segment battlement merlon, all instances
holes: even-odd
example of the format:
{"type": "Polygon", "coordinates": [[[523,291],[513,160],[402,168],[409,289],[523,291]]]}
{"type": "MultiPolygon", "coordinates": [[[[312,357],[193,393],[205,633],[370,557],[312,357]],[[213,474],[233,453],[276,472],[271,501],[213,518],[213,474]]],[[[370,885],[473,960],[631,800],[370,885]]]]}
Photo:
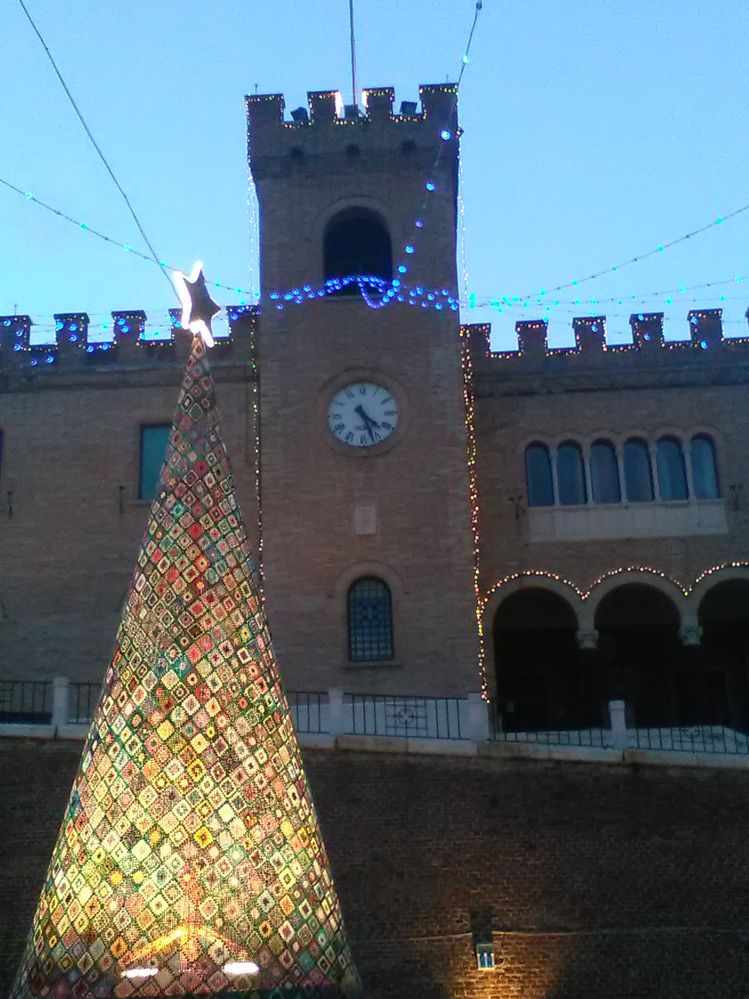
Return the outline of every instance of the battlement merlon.
{"type": "Polygon", "coordinates": [[[631,343],[609,344],[606,338],[606,317],[602,315],[573,318],[572,323],[575,339],[575,347],[550,348],[548,344],[548,322],[544,319],[518,321],[514,324],[519,349],[493,352],[490,347],[490,324],[468,324],[461,327],[462,336],[468,340],[475,369],[487,372],[524,372],[574,373],[584,369],[602,370],[608,368],[620,371],[634,362],[638,369],[650,362],[657,366],[682,362],[703,367],[718,359],[724,363],[739,359],[749,361],[749,337],[724,338],[722,323],[722,309],[690,310],[687,317],[689,339],[670,341],[664,339],[663,313],[638,313],[630,315],[631,343]]]}
{"type": "Polygon", "coordinates": [[[456,84],[434,84],[420,86],[421,111],[417,111],[417,102],[403,102],[399,113],[394,112],[395,93],[392,87],[367,88],[363,92],[363,107],[345,105],[339,91],[308,91],[308,107],[292,110],[290,120],[285,117],[285,100],[283,94],[265,94],[246,97],[248,132],[248,152],[255,180],[272,172],[270,162],[290,157],[300,164],[304,157],[330,154],[338,149],[343,153],[357,145],[362,153],[390,151],[408,154],[426,148],[434,158],[435,149],[442,147],[443,156],[449,149],[452,153],[445,161],[453,160],[457,156],[460,131],[458,125],[458,90],[456,84]]]}
{"type": "MultiPolygon", "coordinates": [[[[57,369],[68,371],[96,370],[104,367],[108,370],[142,368],[185,362],[190,351],[191,335],[179,327],[181,309],[170,309],[167,330],[158,338],[149,337],[146,329],[147,315],[144,310],[120,310],[111,312],[112,321],[105,331],[100,326],[92,337],[89,314],[82,312],[54,314],[54,336],[44,343],[32,342],[33,321],[29,315],[0,316],[0,377],[53,372],[57,369]]],[[[214,352],[217,364],[224,362],[246,364],[252,357],[253,341],[258,319],[258,306],[237,305],[226,307],[229,337],[217,337],[214,352]]]]}

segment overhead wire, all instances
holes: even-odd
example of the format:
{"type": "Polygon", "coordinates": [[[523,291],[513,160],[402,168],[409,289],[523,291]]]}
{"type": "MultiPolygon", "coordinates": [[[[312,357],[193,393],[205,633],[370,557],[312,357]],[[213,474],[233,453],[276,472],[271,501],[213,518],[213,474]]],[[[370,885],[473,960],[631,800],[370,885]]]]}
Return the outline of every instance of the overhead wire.
{"type": "Polygon", "coordinates": [[[45,52],[62,87],[86,134],[113,182],[123,199],[136,225],[150,252],[151,257],[163,274],[173,293],[177,295],[176,290],[169,276],[166,272],[165,266],[160,260],[146,232],[125,191],[116,176],[111,166],[91,131],[56,62],[45,40],[27,8],[23,0],[17,0],[45,52]]]}
{"type": "Polygon", "coordinates": [[[722,216],[718,216],[714,220],[669,241],[660,244],[654,248],[580,278],[573,279],[550,288],[526,293],[517,297],[521,299],[534,298],[567,289],[616,272],[626,267],[662,253],[666,250],[721,225],[727,221],[749,210],[749,203],[722,216]]]}
{"type": "MultiPolygon", "coordinates": [[[[91,131],[45,40],[30,14],[24,0],[17,0],[44,50],[60,82],[88,137],[125,203],[149,250],[147,254],[76,219],[2,178],[0,184],[83,230],[141,259],[156,263],[174,292],[174,288],[167,272],[179,269],[160,259],[127,195],[91,131]]],[[[476,296],[467,294],[467,269],[464,244],[462,249],[464,273],[464,304],[470,308],[483,307],[512,309],[514,314],[533,300],[549,309],[547,296],[614,273],[633,264],[647,259],[710,230],[749,210],[748,203],[684,234],[647,251],[579,278],[573,279],[551,287],[522,295],[493,297],[485,296],[478,302],[476,296]]],[[[554,302],[554,308],[564,304],[579,305],[629,301],[672,294],[741,281],[740,275],[735,278],[628,296],[613,296],[590,300],[590,302],[561,300],[554,302]]],[[[455,103],[458,97],[457,92],[470,59],[470,54],[483,4],[482,0],[477,0],[456,86],[455,103]]],[[[255,298],[254,279],[250,290],[216,281],[206,281],[212,287],[255,298]]],[[[435,168],[444,148],[440,148],[435,159],[435,168]]]]}

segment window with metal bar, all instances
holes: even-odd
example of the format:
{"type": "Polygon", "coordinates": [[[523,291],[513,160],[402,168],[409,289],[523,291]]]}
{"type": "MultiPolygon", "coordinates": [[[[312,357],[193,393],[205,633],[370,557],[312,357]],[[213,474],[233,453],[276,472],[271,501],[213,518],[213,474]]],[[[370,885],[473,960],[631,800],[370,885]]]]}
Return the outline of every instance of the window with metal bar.
{"type": "Polygon", "coordinates": [[[393,658],[393,638],[392,605],[390,589],[384,581],[375,577],[362,577],[354,582],[349,589],[347,600],[349,648],[349,661],[366,661],[389,660],[393,658]]]}

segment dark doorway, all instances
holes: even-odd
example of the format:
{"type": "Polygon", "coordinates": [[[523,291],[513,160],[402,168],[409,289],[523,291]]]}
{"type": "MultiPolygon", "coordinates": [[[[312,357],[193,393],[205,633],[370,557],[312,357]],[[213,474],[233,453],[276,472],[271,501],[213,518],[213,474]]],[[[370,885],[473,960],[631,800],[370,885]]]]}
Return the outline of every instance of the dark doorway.
{"type": "Polygon", "coordinates": [[[601,600],[595,616],[601,665],[605,675],[610,698],[620,698],[627,702],[631,714],[630,723],[640,727],[671,726],[680,723],[680,715],[676,679],[684,658],[679,636],[679,614],[673,602],[659,590],[645,584],[624,584],[610,592],[601,600]]]}
{"type": "Polygon", "coordinates": [[[701,644],[693,669],[694,676],[693,715],[695,723],[726,725],[749,733],[749,580],[726,580],[718,583],[705,594],[699,606],[699,622],[702,628],[701,644]]]}
{"type": "Polygon", "coordinates": [[[595,676],[586,666],[577,646],[577,618],[571,606],[561,596],[539,587],[520,591],[507,597],[498,608],[494,620],[494,643],[498,710],[504,731],[529,731],[577,729],[601,725],[601,713],[595,676]]]}

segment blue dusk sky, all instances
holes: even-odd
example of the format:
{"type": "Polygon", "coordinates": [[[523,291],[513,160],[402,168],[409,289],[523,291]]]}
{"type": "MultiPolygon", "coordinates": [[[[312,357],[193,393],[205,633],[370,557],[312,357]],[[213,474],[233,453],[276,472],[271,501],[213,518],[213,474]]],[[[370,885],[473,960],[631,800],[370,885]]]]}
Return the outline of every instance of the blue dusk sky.
{"type": "MultiPolygon", "coordinates": [[[[658,247],[749,203],[749,116],[748,85],[749,3],[736,0],[485,0],[459,96],[462,137],[462,222],[468,283],[460,276],[463,321],[492,321],[495,347],[514,347],[514,320],[547,315],[551,344],[571,343],[571,316],[607,312],[610,340],[627,338],[630,312],[665,311],[668,338],[687,337],[686,313],[695,306],[723,307],[727,335],[746,333],[745,311],[749,302],[749,211],[631,266],[610,272],[611,266],[658,247]],[[601,269],[607,276],[556,292],[549,290],[601,269]],[[521,298],[502,313],[481,301],[521,298]],[[710,282],[726,282],[713,288],[689,289],[710,282]],[[550,291],[537,305],[533,292],[550,291]]],[[[200,256],[210,278],[248,290],[258,285],[245,153],[244,93],[284,92],[288,110],[306,102],[306,90],[350,89],[347,2],[340,0],[25,0],[93,132],[136,210],[161,259],[186,270],[200,256]]],[[[113,183],[92,148],[18,2],[9,0],[0,9],[2,113],[1,178],[81,222],[139,250],[144,244],[113,183]]],[[[0,314],[29,313],[43,336],[53,312],[88,311],[96,324],[107,323],[110,311],[143,307],[156,327],[176,301],[157,267],[68,223],[0,185],[0,314]]],[[[412,0],[410,4],[357,1],[359,85],[396,87],[396,101],[418,98],[418,85],[456,79],[474,13],[474,0],[412,0]]],[[[216,293],[224,305],[246,296],[216,293]]]]}

